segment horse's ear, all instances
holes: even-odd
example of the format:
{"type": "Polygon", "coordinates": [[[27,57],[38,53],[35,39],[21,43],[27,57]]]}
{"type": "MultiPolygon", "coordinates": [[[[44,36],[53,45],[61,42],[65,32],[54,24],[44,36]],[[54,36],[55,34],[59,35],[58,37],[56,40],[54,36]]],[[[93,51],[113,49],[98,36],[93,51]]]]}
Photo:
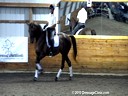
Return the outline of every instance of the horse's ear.
{"type": "Polygon", "coordinates": [[[32,24],[39,25],[39,23],[37,22],[32,22],[34,23],[32,24]]]}
{"type": "Polygon", "coordinates": [[[25,23],[29,26],[30,24],[30,22],[25,23]]]}
{"type": "Polygon", "coordinates": [[[29,27],[30,24],[35,24],[35,22],[31,21],[26,23],[29,27]]]}

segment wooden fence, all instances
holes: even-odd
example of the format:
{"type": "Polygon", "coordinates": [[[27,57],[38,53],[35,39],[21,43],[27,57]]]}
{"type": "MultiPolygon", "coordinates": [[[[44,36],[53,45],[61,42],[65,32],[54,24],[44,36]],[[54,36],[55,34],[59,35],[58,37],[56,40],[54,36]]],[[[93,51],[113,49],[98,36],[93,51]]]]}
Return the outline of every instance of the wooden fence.
{"type": "MultiPolygon", "coordinates": [[[[128,74],[128,36],[75,36],[77,43],[78,54],[77,57],[77,62],[73,60],[73,55],[72,57],[73,52],[72,47],[69,53],[69,58],[71,59],[74,71],[77,72],[127,72],[128,74]]],[[[34,44],[29,44],[28,49],[29,47],[29,62],[25,64],[15,63],[0,63],[0,70],[3,71],[7,70],[18,71],[22,70],[23,71],[31,71],[35,69],[35,53],[34,44]]],[[[41,62],[43,66],[45,71],[52,71],[50,72],[56,71],[60,68],[61,58],[61,54],[59,54],[56,56],[51,58],[49,57],[45,57],[41,62]]],[[[68,70],[67,63],[66,65],[65,63],[66,67],[64,70],[66,71],[68,70]]]]}

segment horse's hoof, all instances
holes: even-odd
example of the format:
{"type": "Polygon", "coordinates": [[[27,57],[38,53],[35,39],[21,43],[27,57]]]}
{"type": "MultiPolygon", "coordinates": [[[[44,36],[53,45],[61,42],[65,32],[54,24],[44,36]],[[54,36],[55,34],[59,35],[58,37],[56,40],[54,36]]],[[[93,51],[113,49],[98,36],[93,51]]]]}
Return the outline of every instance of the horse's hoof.
{"type": "Polygon", "coordinates": [[[55,77],[55,81],[58,81],[58,79],[59,78],[55,77]]]}
{"type": "Polygon", "coordinates": [[[37,78],[35,77],[34,76],[33,81],[37,81],[37,78]]]}
{"type": "Polygon", "coordinates": [[[72,80],[72,77],[70,75],[69,80],[72,80]]]}

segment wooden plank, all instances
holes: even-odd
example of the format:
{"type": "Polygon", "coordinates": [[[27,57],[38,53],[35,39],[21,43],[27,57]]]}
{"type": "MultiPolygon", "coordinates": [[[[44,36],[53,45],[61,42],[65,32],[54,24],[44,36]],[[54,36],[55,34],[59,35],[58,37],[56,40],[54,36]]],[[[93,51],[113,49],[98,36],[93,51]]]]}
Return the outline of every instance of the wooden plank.
{"type": "Polygon", "coordinates": [[[19,7],[17,8],[21,7],[25,8],[23,7],[28,8],[36,8],[43,7],[41,8],[45,7],[49,7],[51,5],[47,3],[23,3],[9,2],[0,2],[0,7],[19,7]]]}
{"type": "MultiPolygon", "coordinates": [[[[31,21],[27,20],[0,20],[0,23],[29,23],[31,21]]],[[[48,21],[35,20],[32,21],[35,22],[36,22],[40,24],[46,24],[47,22],[48,21]]]]}
{"type": "Polygon", "coordinates": [[[29,23],[33,21],[32,18],[33,18],[32,15],[33,13],[32,8],[29,8],[29,23]]]}
{"type": "Polygon", "coordinates": [[[75,35],[75,38],[80,38],[84,39],[82,38],[93,39],[100,39],[98,40],[104,39],[108,40],[109,39],[118,39],[116,40],[124,39],[128,40],[128,36],[111,36],[99,35],[92,36],[90,35],[85,35],[87,36],[83,35],[75,35]]]}
{"type": "MultiPolygon", "coordinates": [[[[126,70],[128,69],[127,64],[128,66],[128,56],[127,52],[128,50],[126,45],[127,43],[127,38],[121,40],[115,39],[109,39],[109,41],[108,43],[108,39],[91,39],[81,38],[77,38],[78,53],[77,58],[77,63],[73,60],[72,55],[72,47],[69,53],[69,56],[72,62],[73,66],[73,67],[77,68],[75,70],[79,69],[78,70],[78,71],[85,70],[89,68],[96,69],[96,68],[101,69],[122,69],[126,70]],[[91,49],[86,50],[86,47],[87,49],[90,45],[92,49],[91,49]],[[91,44],[95,41],[95,46],[91,44]],[[107,47],[106,44],[108,44],[109,49],[105,48],[107,47]],[[97,50],[98,49],[96,48],[100,46],[100,47],[102,47],[97,50]],[[85,41],[90,41],[87,43],[85,43],[85,41]],[[97,49],[93,51],[91,50],[94,49],[97,49]],[[123,44],[121,43],[124,42],[123,44]],[[99,43],[101,44],[98,44],[99,43]],[[113,44],[115,45],[112,45],[113,44]],[[122,51],[123,50],[125,51],[122,51]],[[87,53],[89,54],[86,54],[87,53]]],[[[42,62],[46,68],[50,67],[50,65],[52,69],[53,68],[55,64],[56,67],[60,67],[61,57],[60,55],[59,55],[54,58],[51,58],[46,57],[42,62]],[[50,62],[48,62],[49,60],[50,59],[50,62]]]]}

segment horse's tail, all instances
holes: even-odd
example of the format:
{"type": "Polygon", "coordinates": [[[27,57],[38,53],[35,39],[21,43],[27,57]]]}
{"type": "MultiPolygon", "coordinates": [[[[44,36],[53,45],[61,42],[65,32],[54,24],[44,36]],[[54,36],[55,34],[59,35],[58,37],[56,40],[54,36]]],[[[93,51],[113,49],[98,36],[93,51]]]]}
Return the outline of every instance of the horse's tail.
{"type": "Polygon", "coordinates": [[[73,46],[73,50],[74,54],[73,57],[75,61],[76,59],[77,53],[77,49],[76,40],[74,36],[72,35],[70,35],[72,42],[73,46]]]}

